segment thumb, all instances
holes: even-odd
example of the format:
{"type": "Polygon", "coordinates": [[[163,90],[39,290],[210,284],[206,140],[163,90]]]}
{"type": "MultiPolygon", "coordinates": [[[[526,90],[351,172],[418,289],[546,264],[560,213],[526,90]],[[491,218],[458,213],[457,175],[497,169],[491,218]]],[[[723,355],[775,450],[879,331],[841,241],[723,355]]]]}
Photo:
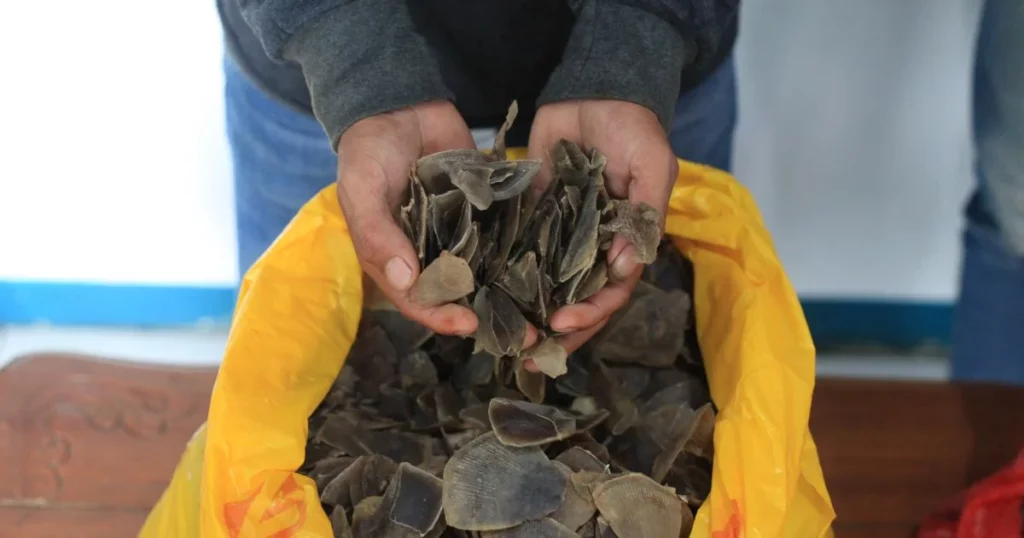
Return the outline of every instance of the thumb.
{"type": "Polygon", "coordinates": [[[454,149],[476,149],[476,145],[470,130],[465,121],[452,103],[445,101],[437,101],[416,106],[411,109],[415,113],[419,127],[420,137],[421,155],[427,155],[437,152],[454,149]]]}
{"type": "MultiPolygon", "coordinates": [[[[626,197],[633,204],[647,204],[658,212],[660,233],[664,233],[665,218],[671,191],[678,173],[678,162],[666,142],[662,148],[659,143],[647,146],[651,151],[640,151],[636,157],[630,160],[626,197]]],[[[608,254],[608,259],[610,266],[610,275],[613,280],[620,281],[628,279],[638,268],[638,264],[636,248],[620,234],[616,234],[608,254]]]]}
{"type": "Polygon", "coordinates": [[[672,189],[678,174],[678,162],[666,140],[662,143],[652,143],[643,148],[638,150],[630,160],[629,167],[629,177],[626,195],[629,201],[635,204],[645,203],[658,211],[661,221],[660,226],[664,226],[665,215],[672,189]]]}
{"type": "Polygon", "coordinates": [[[534,178],[531,188],[533,192],[534,196],[539,196],[548,186],[553,178],[553,173],[550,150],[559,139],[556,138],[557,134],[549,132],[537,132],[541,130],[536,129],[531,132],[529,139],[527,159],[541,161],[542,165],[538,173],[534,178]]]}
{"type": "Polygon", "coordinates": [[[386,295],[391,296],[404,294],[411,286],[418,274],[418,258],[410,241],[395,221],[390,207],[386,179],[375,180],[370,177],[350,177],[350,171],[341,173],[338,183],[338,194],[340,203],[351,233],[355,248],[365,271],[370,275],[386,295]]]}
{"type": "Polygon", "coordinates": [[[368,215],[360,220],[354,235],[356,247],[364,263],[364,268],[379,285],[391,288],[385,292],[403,294],[408,291],[418,276],[418,258],[408,238],[396,224],[390,214],[381,209],[376,215],[368,215]]]}
{"type": "Polygon", "coordinates": [[[386,194],[387,185],[371,176],[351,175],[350,169],[339,175],[338,188],[339,198],[362,269],[376,284],[378,288],[405,317],[441,334],[469,335],[476,331],[477,321],[472,311],[456,304],[448,304],[435,307],[424,307],[413,302],[409,297],[408,291],[419,276],[419,261],[411,242],[395,221],[386,194]]]}
{"type": "Polygon", "coordinates": [[[532,190],[536,196],[545,190],[552,179],[553,171],[551,159],[551,151],[559,140],[564,139],[579,143],[583,140],[580,130],[578,104],[573,103],[555,103],[540,107],[531,127],[528,143],[528,158],[532,160],[539,160],[543,162],[541,169],[533,181],[532,190]]]}

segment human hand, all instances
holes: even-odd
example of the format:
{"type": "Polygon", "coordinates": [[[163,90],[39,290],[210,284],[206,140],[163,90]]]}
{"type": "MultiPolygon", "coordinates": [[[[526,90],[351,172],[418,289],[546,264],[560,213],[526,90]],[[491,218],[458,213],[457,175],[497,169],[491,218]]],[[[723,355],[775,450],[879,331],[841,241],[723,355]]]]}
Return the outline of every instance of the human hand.
{"type": "Polygon", "coordinates": [[[476,145],[464,120],[452,104],[446,101],[436,101],[369,117],[355,123],[341,136],[338,147],[338,198],[350,230],[358,258],[364,271],[393,305],[407,318],[417,322],[440,334],[470,335],[476,330],[478,322],[473,310],[454,304],[426,307],[416,304],[409,296],[409,291],[419,274],[419,261],[412,244],[398,225],[394,216],[409,185],[409,173],[417,159],[423,155],[451,149],[474,149],[476,145]]]}
{"type": "MultiPolygon", "coordinates": [[[[669,144],[667,136],[653,111],[631,102],[612,100],[582,100],[552,103],[539,108],[533,123],[529,141],[530,159],[544,159],[546,164],[534,187],[540,193],[551,179],[549,150],[559,139],[574,141],[586,150],[595,148],[606,157],[606,188],[613,198],[627,199],[633,203],[644,202],[657,209],[662,216],[662,227],[672,187],[678,171],[678,164],[669,144]]],[[[550,326],[559,333],[558,342],[570,353],[579,348],[606,324],[613,313],[626,304],[642,272],[642,266],[637,263],[634,247],[623,237],[617,233],[608,254],[609,282],[604,289],[582,302],[564,307],[552,315],[550,326]]]]}

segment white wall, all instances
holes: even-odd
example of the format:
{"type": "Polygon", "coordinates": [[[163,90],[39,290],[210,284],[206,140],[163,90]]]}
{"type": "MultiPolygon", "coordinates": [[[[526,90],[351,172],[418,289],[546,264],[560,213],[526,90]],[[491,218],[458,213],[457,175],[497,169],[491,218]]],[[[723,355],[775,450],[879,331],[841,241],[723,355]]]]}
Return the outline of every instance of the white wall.
{"type": "Polygon", "coordinates": [[[867,0],[853,3],[840,0],[745,0],[739,51],[740,119],[736,152],[737,176],[754,191],[792,279],[802,296],[862,296],[949,300],[955,297],[960,251],[961,207],[971,186],[968,99],[979,2],[967,0],[867,0]]]}
{"type": "Polygon", "coordinates": [[[8,2],[0,11],[0,50],[5,52],[0,94],[0,279],[231,285],[237,280],[232,184],[223,121],[220,31],[213,0],[153,3],[128,0],[77,1],[59,0],[52,2],[8,2]]]}
{"type": "MultiPolygon", "coordinates": [[[[229,286],[236,281],[232,191],[222,117],[219,31],[213,0],[161,3],[108,0],[93,2],[14,2],[0,10],[0,49],[6,53],[0,90],[0,281],[18,279],[229,286]]],[[[970,184],[967,97],[977,6],[969,0],[865,0],[746,0],[739,55],[742,118],[737,143],[737,175],[754,190],[798,291],[811,296],[889,296],[945,300],[954,298],[959,252],[960,207],[970,184]]]]}

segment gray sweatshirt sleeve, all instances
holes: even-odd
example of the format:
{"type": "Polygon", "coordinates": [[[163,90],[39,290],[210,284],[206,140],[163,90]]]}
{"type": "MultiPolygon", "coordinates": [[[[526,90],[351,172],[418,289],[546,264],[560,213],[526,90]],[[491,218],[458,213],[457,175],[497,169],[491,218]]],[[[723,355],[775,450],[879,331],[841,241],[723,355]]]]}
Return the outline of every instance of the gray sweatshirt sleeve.
{"type": "Polygon", "coordinates": [[[736,22],[739,0],[570,0],[577,18],[560,64],[552,74],[538,100],[538,106],[559,101],[581,99],[613,99],[629,101],[646,107],[653,111],[667,130],[679,95],[682,80],[706,68],[704,64],[711,61],[732,44],[726,28],[736,22]]]}
{"type": "Polygon", "coordinates": [[[442,78],[436,61],[427,45],[414,29],[404,0],[239,0],[243,16],[259,38],[269,56],[276,60],[291,59],[301,65],[310,92],[313,111],[329,137],[335,151],[342,133],[358,120],[377,114],[433,100],[454,99],[442,78]]]}

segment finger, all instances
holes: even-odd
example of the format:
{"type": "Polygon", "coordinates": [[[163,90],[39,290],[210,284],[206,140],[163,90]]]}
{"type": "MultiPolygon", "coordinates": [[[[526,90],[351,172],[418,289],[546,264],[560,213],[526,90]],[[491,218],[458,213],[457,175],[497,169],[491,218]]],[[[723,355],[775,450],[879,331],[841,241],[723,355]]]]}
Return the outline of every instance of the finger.
{"type": "Polygon", "coordinates": [[[376,284],[380,290],[404,316],[442,334],[471,334],[476,328],[477,322],[476,317],[471,310],[457,305],[445,305],[429,308],[417,305],[409,298],[408,293],[419,273],[418,260],[411,243],[395,222],[387,202],[386,182],[376,179],[371,167],[361,167],[359,163],[350,161],[341,174],[338,184],[339,201],[349,226],[356,251],[363,269],[376,284]],[[363,177],[352,177],[362,170],[367,170],[363,177]]]}
{"type": "Polygon", "coordinates": [[[576,351],[589,341],[595,335],[607,324],[610,318],[603,318],[593,325],[583,330],[563,335],[556,337],[556,341],[565,348],[567,353],[572,353],[576,351]]]}
{"type": "Polygon", "coordinates": [[[611,283],[585,301],[576,304],[563,307],[553,314],[551,320],[551,328],[560,333],[569,333],[591,327],[605,318],[609,317],[628,302],[633,289],[641,274],[639,266],[630,277],[621,282],[611,283]]]}
{"type": "MultiPolygon", "coordinates": [[[[371,310],[393,310],[397,309],[392,300],[383,293],[378,285],[368,273],[364,272],[363,277],[364,305],[371,310]]],[[[457,334],[461,332],[458,328],[456,319],[459,312],[443,307],[451,305],[443,305],[442,307],[423,309],[425,313],[431,322],[444,328],[444,334],[457,334]]]]}
{"type": "Polygon", "coordinates": [[[472,310],[456,304],[447,304],[435,307],[425,308],[416,304],[405,297],[395,297],[393,302],[400,313],[408,319],[417,323],[438,334],[454,336],[470,336],[474,334],[478,326],[477,318],[472,310]]]}

